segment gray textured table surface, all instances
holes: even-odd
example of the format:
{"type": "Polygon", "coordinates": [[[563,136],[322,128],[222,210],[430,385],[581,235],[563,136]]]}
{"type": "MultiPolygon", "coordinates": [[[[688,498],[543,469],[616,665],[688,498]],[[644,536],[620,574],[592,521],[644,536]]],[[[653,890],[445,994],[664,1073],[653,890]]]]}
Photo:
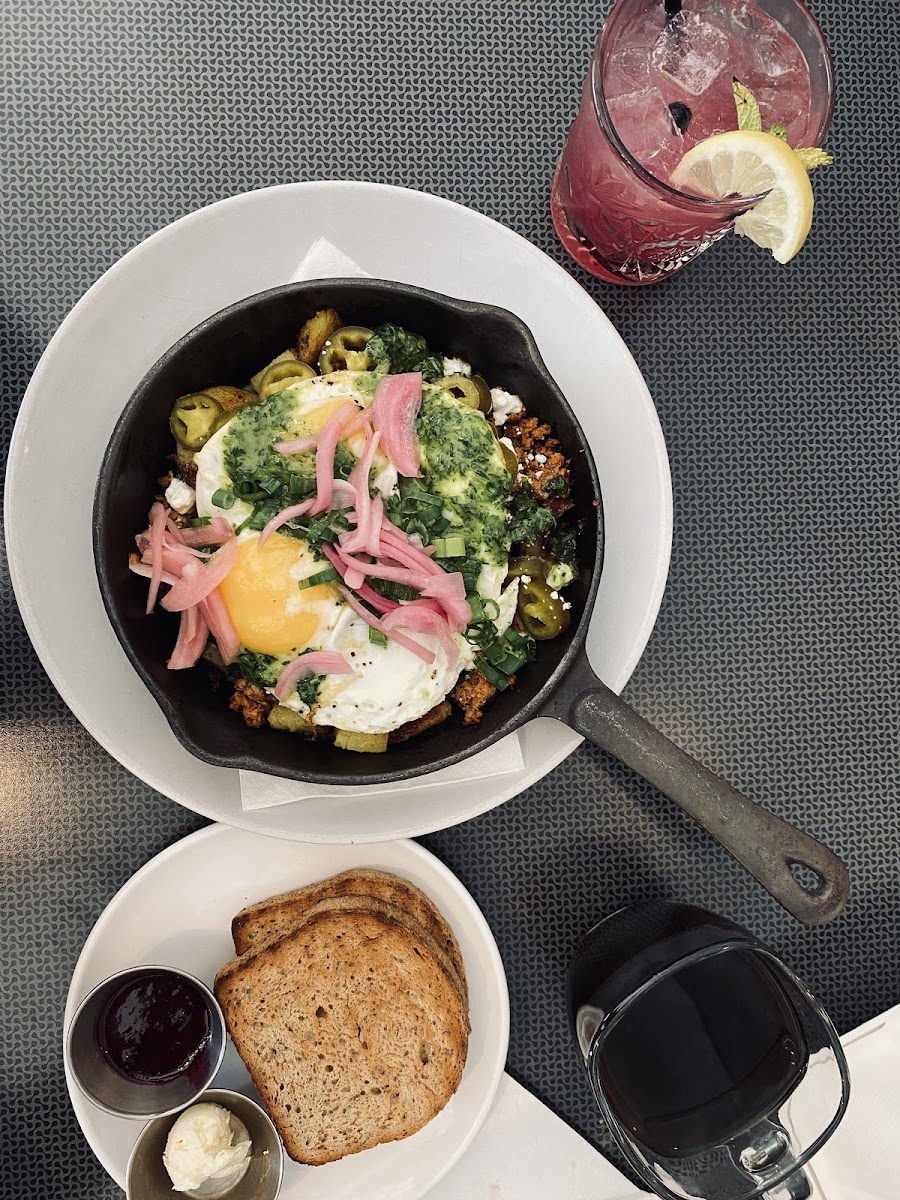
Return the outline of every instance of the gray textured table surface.
{"type": "MultiPolygon", "coordinates": [[[[509,1070],[588,1138],[601,1136],[569,1043],[562,1007],[562,971],[573,940],[599,916],[630,900],[658,894],[706,904],[745,923],[779,950],[817,990],[843,1030],[900,999],[900,925],[897,921],[900,691],[898,638],[900,423],[895,247],[900,242],[894,86],[900,67],[900,7],[877,0],[820,0],[816,7],[835,53],[841,90],[830,144],[840,164],[818,179],[815,235],[793,267],[780,269],[754,247],[729,239],[664,287],[634,293],[601,286],[572,268],[626,338],[654,394],[668,443],[676,502],[675,552],[660,620],[625,695],[668,734],[754,796],[831,844],[853,869],[854,895],[843,917],[824,930],[801,928],[673,806],[602,753],[584,746],[543,782],[490,814],[424,840],[469,886],[495,932],[509,975],[512,1011],[509,1070]]],[[[0,358],[4,446],[30,373],[55,327],[86,287],[138,240],[185,212],[238,191],[298,179],[337,177],[383,181],[434,191],[500,219],[563,262],[551,230],[546,197],[553,163],[574,109],[592,38],[606,6],[568,0],[337,0],[125,4],[122,0],[3,3],[0,358]]],[[[68,1103],[59,1056],[61,1020],[69,974],[96,915],[137,867],[203,822],[134,779],[91,740],[48,683],[26,637],[3,571],[0,802],[2,973],[0,980],[0,1196],[28,1198],[118,1195],[82,1139],[68,1103]]]]}

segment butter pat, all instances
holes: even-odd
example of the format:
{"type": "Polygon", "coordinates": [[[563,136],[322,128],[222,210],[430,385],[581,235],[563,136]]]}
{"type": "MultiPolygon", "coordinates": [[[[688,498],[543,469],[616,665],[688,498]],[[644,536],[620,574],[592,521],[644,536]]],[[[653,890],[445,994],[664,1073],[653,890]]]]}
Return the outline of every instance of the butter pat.
{"type": "Polygon", "coordinates": [[[209,1180],[230,1178],[233,1174],[235,1184],[247,1169],[251,1147],[250,1139],[245,1126],[223,1107],[214,1103],[199,1103],[185,1110],[176,1120],[169,1133],[162,1160],[176,1191],[185,1192],[197,1189],[209,1180]]]}

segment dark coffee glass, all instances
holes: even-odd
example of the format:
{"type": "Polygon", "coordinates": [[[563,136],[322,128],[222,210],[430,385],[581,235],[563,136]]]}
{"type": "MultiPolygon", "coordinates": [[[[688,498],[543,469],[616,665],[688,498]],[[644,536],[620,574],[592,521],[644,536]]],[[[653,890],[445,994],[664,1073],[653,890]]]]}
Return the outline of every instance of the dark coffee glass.
{"type": "Polygon", "coordinates": [[[737,924],[699,909],[658,900],[623,908],[594,927],[578,946],[567,975],[569,1015],[594,1095],[615,1140],[638,1175],[660,1196],[680,1200],[687,1196],[716,1200],[750,1200],[761,1195],[776,1200],[803,1200],[811,1191],[803,1166],[834,1132],[850,1098],[847,1065],[835,1030],[823,1008],[800,979],[763,944],[737,924]],[[817,1121],[799,1126],[790,1119],[793,1104],[808,1112],[806,1091],[815,1090],[817,1121]],[[810,1064],[816,1064],[815,1080],[809,1080],[810,1064]]]}

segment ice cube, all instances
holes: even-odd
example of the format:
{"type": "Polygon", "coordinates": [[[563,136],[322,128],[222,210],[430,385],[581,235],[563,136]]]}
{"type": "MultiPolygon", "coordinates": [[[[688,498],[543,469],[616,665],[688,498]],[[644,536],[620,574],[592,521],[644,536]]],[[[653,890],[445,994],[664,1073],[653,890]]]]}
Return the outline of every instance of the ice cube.
{"type": "Polygon", "coordinates": [[[767,30],[754,39],[754,49],[758,68],[765,78],[775,80],[789,73],[802,69],[803,63],[802,55],[797,45],[786,35],[767,30]]]}
{"type": "Polygon", "coordinates": [[[653,69],[663,74],[689,95],[700,96],[712,85],[726,65],[729,52],[728,39],[720,30],[695,14],[682,13],[670,21],[659,37],[651,55],[653,69]]]}
{"type": "Polygon", "coordinates": [[[614,55],[604,75],[603,88],[607,100],[646,90],[650,84],[650,62],[648,48],[629,47],[614,55]]]}
{"type": "Polygon", "coordinates": [[[655,160],[662,160],[667,170],[671,170],[675,163],[679,161],[684,149],[683,139],[674,124],[670,109],[655,90],[648,89],[608,100],[608,106],[611,120],[622,141],[633,156],[653,170],[655,160]]]}

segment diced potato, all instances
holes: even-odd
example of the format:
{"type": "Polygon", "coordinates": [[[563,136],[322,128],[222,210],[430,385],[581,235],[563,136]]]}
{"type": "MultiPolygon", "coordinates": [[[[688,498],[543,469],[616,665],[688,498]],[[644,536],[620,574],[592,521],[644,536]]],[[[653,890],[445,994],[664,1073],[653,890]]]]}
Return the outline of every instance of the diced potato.
{"type": "Polygon", "coordinates": [[[296,357],[302,362],[312,366],[316,363],[325,344],[332,334],[343,325],[342,317],[331,308],[317,311],[302,327],[299,333],[296,348],[296,357]]]}
{"type": "Polygon", "coordinates": [[[382,753],[387,749],[388,741],[388,734],[371,734],[354,732],[337,729],[335,737],[335,746],[352,751],[366,753],[382,753]]]}
{"type": "Polygon", "coordinates": [[[278,704],[268,712],[268,723],[274,729],[311,735],[315,734],[316,728],[312,722],[304,715],[289,707],[278,704]]]}

